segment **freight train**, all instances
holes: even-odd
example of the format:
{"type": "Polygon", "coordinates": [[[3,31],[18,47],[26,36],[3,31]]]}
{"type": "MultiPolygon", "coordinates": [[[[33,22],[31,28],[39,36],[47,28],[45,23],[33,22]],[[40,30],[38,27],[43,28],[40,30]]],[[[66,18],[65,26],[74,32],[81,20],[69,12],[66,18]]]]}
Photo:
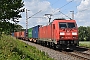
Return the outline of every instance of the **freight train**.
{"type": "Polygon", "coordinates": [[[33,41],[33,42],[41,44],[47,46],[55,48],[64,49],[66,49],[78,46],[79,45],[78,36],[78,30],[77,25],[75,20],[71,20],[59,19],[54,19],[51,23],[45,26],[38,25],[28,29],[28,33],[26,36],[26,31],[24,31],[14,32],[13,35],[14,37],[19,38],[25,40],[33,41]],[[27,36],[28,39],[26,39],[27,36]]]}

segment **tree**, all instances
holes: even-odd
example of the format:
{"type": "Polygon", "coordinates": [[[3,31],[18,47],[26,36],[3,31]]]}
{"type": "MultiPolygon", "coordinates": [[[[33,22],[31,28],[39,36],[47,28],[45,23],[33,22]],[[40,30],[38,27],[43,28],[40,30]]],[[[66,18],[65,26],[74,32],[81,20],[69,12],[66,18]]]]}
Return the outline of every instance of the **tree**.
{"type": "Polygon", "coordinates": [[[20,25],[14,25],[15,28],[13,29],[16,31],[21,31],[23,27],[20,25]]]}
{"type": "Polygon", "coordinates": [[[0,0],[0,20],[2,21],[13,20],[14,22],[14,19],[21,18],[21,15],[18,13],[22,12],[22,9],[21,9],[24,5],[22,1],[23,0],[0,0]]]}
{"type": "Polygon", "coordinates": [[[0,34],[2,32],[6,34],[9,34],[15,31],[19,31],[22,30],[23,27],[20,25],[13,24],[9,22],[0,22],[0,34]]]}
{"type": "Polygon", "coordinates": [[[13,32],[14,28],[15,29],[14,25],[17,26],[14,24],[13,24],[9,22],[10,20],[14,22],[17,22],[17,19],[21,18],[20,12],[24,12],[24,9],[20,9],[25,5],[22,3],[25,3],[21,0],[0,0],[0,33],[5,32],[3,33],[8,34],[12,32],[13,32]]]}
{"type": "Polygon", "coordinates": [[[89,36],[88,37],[88,33],[90,33],[87,28],[87,27],[80,26],[79,29],[79,40],[82,41],[87,41],[89,36]]]}
{"type": "Polygon", "coordinates": [[[90,26],[87,26],[87,31],[88,31],[87,35],[88,39],[86,40],[90,41],[90,26]]]}

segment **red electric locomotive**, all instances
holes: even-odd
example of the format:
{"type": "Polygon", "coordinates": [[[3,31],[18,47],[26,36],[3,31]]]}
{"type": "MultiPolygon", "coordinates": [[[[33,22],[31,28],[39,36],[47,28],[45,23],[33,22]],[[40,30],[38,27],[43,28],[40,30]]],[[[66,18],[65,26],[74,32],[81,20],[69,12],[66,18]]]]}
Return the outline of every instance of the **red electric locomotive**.
{"type": "Polygon", "coordinates": [[[78,36],[78,30],[77,25],[75,20],[68,20],[58,19],[54,19],[53,22],[52,21],[49,25],[40,27],[39,30],[39,41],[40,41],[46,45],[47,45],[51,46],[55,48],[66,49],[73,47],[75,47],[79,45],[78,36]]]}

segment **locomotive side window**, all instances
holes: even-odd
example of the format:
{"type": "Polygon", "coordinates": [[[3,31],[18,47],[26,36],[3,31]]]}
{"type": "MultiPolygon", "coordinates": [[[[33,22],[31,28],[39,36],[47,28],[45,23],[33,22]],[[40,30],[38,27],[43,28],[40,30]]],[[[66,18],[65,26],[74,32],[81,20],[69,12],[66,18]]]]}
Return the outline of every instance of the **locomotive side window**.
{"type": "Polygon", "coordinates": [[[68,28],[75,28],[75,24],[73,23],[68,23],[68,28]]]}
{"type": "Polygon", "coordinates": [[[67,28],[67,24],[65,23],[59,23],[59,28],[67,28]]]}

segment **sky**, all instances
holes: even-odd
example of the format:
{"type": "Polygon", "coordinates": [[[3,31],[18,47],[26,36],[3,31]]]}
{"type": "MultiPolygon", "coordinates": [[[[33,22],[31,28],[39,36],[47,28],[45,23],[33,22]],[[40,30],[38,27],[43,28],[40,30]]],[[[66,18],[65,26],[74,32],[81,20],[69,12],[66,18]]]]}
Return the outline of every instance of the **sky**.
{"type": "Polygon", "coordinates": [[[40,25],[47,25],[48,23],[48,17],[49,17],[51,16],[46,17],[48,16],[45,16],[45,14],[52,14],[51,19],[52,22],[55,18],[66,18],[67,19],[72,18],[72,12],[69,11],[74,11],[74,20],[76,20],[76,22],[79,28],[79,26],[90,26],[90,21],[89,23],[90,16],[89,18],[90,14],[89,11],[90,13],[90,0],[23,0],[24,2],[24,7],[22,8],[25,8],[25,12],[21,13],[22,17],[23,18],[18,19],[21,21],[17,24],[21,24],[20,25],[24,27],[22,28],[26,28],[26,8],[28,11],[27,12],[27,16],[29,19],[28,20],[28,28],[35,27],[33,26],[40,25]],[[30,16],[32,18],[29,18],[30,16]]]}

